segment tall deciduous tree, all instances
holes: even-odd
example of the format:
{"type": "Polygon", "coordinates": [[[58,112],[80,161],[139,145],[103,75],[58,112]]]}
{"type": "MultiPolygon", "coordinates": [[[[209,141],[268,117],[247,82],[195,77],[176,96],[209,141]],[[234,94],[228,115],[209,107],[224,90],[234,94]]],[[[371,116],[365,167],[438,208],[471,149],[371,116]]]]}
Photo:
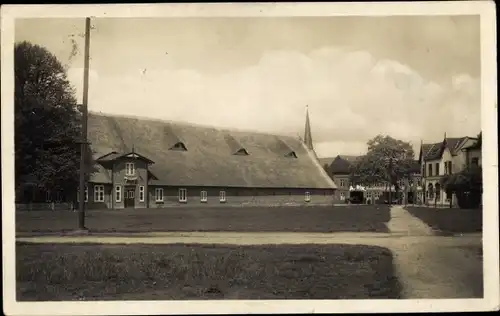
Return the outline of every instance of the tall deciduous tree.
{"type": "Polygon", "coordinates": [[[54,189],[76,190],[80,160],[78,142],[81,138],[80,131],[80,122],[81,114],[77,106],[74,91],[68,80],[64,67],[53,54],[43,47],[26,42],[22,42],[15,45],[14,61],[15,65],[15,164],[16,186],[19,190],[26,178],[30,178],[38,187],[54,189]]]}
{"type": "Polygon", "coordinates": [[[354,183],[361,183],[367,185],[372,185],[378,183],[388,182],[398,190],[398,183],[400,180],[409,179],[414,169],[414,152],[410,143],[395,139],[389,136],[379,135],[368,141],[368,153],[360,159],[352,166],[351,173],[351,178],[354,183]]]}

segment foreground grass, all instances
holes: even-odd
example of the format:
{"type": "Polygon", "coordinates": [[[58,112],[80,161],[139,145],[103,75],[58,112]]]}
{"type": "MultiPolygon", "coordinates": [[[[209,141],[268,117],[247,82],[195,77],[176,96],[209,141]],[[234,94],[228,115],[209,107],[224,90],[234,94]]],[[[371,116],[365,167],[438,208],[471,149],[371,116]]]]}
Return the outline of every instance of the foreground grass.
{"type": "MultiPolygon", "coordinates": [[[[86,225],[92,232],[140,232],[163,231],[205,231],[278,232],[388,232],[386,224],[390,219],[389,207],[384,205],[360,206],[328,207],[286,207],[274,208],[270,207],[230,208],[189,208],[185,207],[160,209],[110,210],[93,210],[87,212],[86,225]]],[[[67,211],[18,211],[16,215],[16,232],[57,232],[76,229],[78,221],[78,213],[67,211]]]]}
{"type": "Polygon", "coordinates": [[[203,299],[352,299],[375,298],[399,298],[399,284],[394,275],[392,254],[388,249],[379,247],[343,245],[321,246],[314,245],[288,246],[245,246],[161,245],[39,245],[17,243],[16,248],[17,272],[17,300],[164,300],[203,299]]]}
{"type": "Polygon", "coordinates": [[[413,207],[409,206],[404,208],[410,213],[424,222],[431,227],[443,233],[469,233],[482,232],[482,210],[478,209],[458,209],[423,207],[413,207]]]}

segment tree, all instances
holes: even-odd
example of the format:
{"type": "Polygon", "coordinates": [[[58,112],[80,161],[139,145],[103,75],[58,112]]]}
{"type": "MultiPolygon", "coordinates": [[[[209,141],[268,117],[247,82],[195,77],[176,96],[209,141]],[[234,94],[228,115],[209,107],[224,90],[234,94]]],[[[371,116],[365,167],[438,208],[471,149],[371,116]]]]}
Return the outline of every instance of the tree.
{"type": "Polygon", "coordinates": [[[410,179],[412,173],[414,168],[414,152],[410,143],[395,139],[389,136],[379,135],[368,141],[368,153],[352,165],[351,172],[351,180],[355,183],[362,183],[366,185],[371,185],[386,182],[395,187],[398,194],[399,192],[399,185],[400,180],[410,179]]]}
{"type": "Polygon", "coordinates": [[[483,187],[482,174],[482,170],[481,166],[470,166],[458,173],[446,176],[441,179],[441,184],[445,189],[446,192],[450,195],[454,193],[456,195],[458,204],[460,208],[476,208],[480,206],[483,187]]]}
{"type": "Polygon", "coordinates": [[[66,194],[74,195],[77,187],[80,156],[78,143],[81,139],[80,130],[81,113],[77,107],[74,91],[67,78],[66,72],[63,66],[52,53],[43,47],[26,42],[16,43],[14,50],[15,78],[15,164],[16,186],[18,193],[28,177],[40,189],[46,189],[59,190],[64,188],[66,194]]]}

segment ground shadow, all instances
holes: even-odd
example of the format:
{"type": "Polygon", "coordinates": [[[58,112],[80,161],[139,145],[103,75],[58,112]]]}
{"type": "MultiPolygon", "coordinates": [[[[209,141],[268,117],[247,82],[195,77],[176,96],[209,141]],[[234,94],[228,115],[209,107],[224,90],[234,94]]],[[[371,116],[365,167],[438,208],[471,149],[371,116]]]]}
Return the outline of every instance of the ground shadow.
{"type": "Polygon", "coordinates": [[[261,246],[169,245],[38,245],[17,243],[17,296],[20,301],[100,300],[175,300],[198,299],[394,299],[400,297],[401,287],[395,275],[392,253],[386,248],[358,245],[295,245],[261,246]]]}
{"type": "MultiPolygon", "coordinates": [[[[386,223],[390,220],[390,208],[386,205],[353,205],[351,206],[302,207],[260,207],[208,208],[192,208],[188,207],[157,209],[113,210],[96,210],[88,211],[86,217],[86,226],[93,232],[148,232],[197,231],[260,232],[378,232],[383,233],[388,232],[386,223]]],[[[75,229],[78,222],[78,212],[73,212],[16,212],[16,232],[59,232],[75,229]]]]}

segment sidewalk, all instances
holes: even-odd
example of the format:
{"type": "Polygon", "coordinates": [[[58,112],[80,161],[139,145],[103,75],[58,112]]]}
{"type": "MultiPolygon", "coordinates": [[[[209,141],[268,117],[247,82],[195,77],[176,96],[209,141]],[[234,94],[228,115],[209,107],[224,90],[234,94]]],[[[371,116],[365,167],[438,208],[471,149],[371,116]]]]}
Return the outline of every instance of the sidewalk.
{"type": "Polygon", "coordinates": [[[393,206],[390,211],[391,218],[387,226],[389,230],[393,233],[397,233],[410,235],[427,236],[431,236],[435,235],[434,230],[425,223],[419,219],[413,216],[408,212],[401,206],[393,206]]]}

